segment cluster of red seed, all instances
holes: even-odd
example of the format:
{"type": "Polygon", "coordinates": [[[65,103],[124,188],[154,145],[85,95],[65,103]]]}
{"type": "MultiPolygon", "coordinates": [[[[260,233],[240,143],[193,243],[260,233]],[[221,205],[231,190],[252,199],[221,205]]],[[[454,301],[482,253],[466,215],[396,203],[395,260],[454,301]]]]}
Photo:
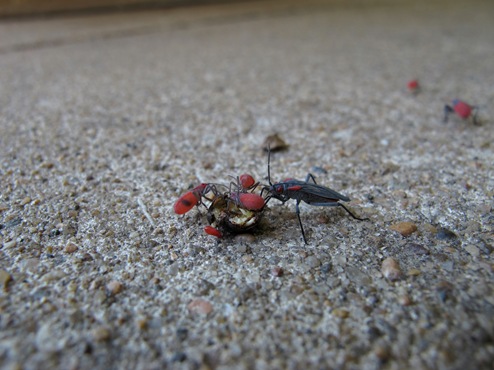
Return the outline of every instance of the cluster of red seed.
{"type": "Polygon", "coordinates": [[[248,230],[256,226],[261,218],[265,203],[265,199],[254,192],[259,185],[251,175],[247,174],[243,174],[237,178],[237,182],[231,182],[229,186],[212,183],[202,183],[179,197],[174,206],[174,210],[176,214],[184,214],[188,212],[195,206],[203,205],[207,210],[207,218],[210,225],[204,227],[204,231],[208,234],[216,237],[221,238],[224,230],[235,232],[240,232],[248,230]],[[220,191],[221,187],[226,190],[220,191]]]}

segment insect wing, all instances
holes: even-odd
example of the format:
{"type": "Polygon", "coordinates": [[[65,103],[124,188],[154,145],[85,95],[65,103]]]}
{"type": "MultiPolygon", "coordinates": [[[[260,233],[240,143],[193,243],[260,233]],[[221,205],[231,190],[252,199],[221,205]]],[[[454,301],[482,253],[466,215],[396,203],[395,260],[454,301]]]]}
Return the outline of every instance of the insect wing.
{"type": "Polygon", "coordinates": [[[317,206],[330,205],[327,203],[335,203],[339,201],[350,201],[350,198],[347,197],[329,188],[320,185],[302,182],[297,180],[294,186],[300,185],[303,187],[298,191],[303,192],[303,197],[299,198],[308,204],[317,206]]]}

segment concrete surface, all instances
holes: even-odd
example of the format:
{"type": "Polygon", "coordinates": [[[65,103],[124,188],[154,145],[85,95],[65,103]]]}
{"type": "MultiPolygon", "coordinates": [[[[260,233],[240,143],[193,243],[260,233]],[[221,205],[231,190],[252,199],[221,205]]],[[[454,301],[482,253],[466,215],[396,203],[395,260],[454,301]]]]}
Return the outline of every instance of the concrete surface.
{"type": "Polygon", "coordinates": [[[494,356],[493,231],[494,160],[492,123],[494,96],[494,2],[488,1],[345,3],[268,1],[154,12],[0,23],[0,368],[5,369],[313,369],[492,369],[494,356]],[[350,210],[371,221],[355,221],[342,209],[300,205],[309,243],[303,244],[292,203],[270,202],[259,228],[252,235],[229,236],[219,241],[204,233],[205,210],[175,216],[171,207],[180,195],[201,182],[231,183],[233,177],[247,171],[266,184],[266,153],[260,149],[266,136],[278,132],[290,147],[272,155],[272,179],[302,178],[311,170],[319,182],[351,197],[350,210]],[[447,124],[442,122],[443,105],[456,97],[479,106],[480,126],[452,117],[447,124]],[[419,78],[422,91],[414,96],[405,87],[411,78],[419,78]]]}

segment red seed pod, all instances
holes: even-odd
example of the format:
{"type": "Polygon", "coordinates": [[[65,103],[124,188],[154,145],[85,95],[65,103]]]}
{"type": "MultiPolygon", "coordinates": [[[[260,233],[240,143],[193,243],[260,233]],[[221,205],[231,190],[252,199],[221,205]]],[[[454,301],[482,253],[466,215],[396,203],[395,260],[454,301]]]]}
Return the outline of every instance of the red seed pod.
{"type": "Polygon", "coordinates": [[[244,189],[248,189],[254,186],[255,182],[255,180],[251,175],[247,174],[242,174],[239,178],[239,179],[241,185],[244,189]]]}
{"type": "Polygon", "coordinates": [[[239,201],[242,207],[248,210],[254,211],[258,211],[262,209],[263,208],[265,204],[264,200],[260,195],[252,193],[240,193],[239,196],[239,201]]]}
{"type": "Polygon", "coordinates": [[[214,236],[218,238],[220,238],[222,237],[222,233],[217,229],[209,225],[204,227],[204,231],[208,234],[214,236]]]}
{"type": "Polygon", "coordinates": [[[454,110],[458,116],[464,119],[467,119],[470,115],[472,111],[472,107],[468,104],[460,100],[454,100],[453,102],[453,106],[454,110]]]}
{"type": "Polygon", "coordinates": [[[176,202],[174,205],[174,210],[176,214],[184,214],[191,210],[199,201],[200,198],[192,191],[189,191],[181,196],[176,202]]]}

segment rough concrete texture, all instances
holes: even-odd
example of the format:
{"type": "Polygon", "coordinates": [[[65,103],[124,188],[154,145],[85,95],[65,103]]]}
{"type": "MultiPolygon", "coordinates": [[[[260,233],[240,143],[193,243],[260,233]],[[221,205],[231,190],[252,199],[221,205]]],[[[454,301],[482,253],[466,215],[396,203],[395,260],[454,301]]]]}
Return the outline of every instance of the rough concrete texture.
{"type": "Polygon", "coordinates": [[[304,369],[441,369],[492,368],[494,356],[493,231],[494,2],[465,1],[337,4],[322,2],[273,2],[269,1],[172,10],[2,23],[0,45],[0,367],[7,369],[304,369]],[[173,204],[180,195],[201,182],[231,183],[232,177],[247,172],[266,184],[267,156],[260,148],[266,136],[278,132],[290,147],[271,156],[273,181],[314,173],[318,182],[351,197],[350,210],[370,221],[355,221],[342,208],[300,206],[309,244],[303,243],[292,202],[270,201],[260,225],[252,234],[217,239],[204,233],[205,211],[194,209],[183,216],[174,215],[173,204]],[[443,124],[443,106],[455,97],[479,106],[479,125],[453,117],[443,124]],[[407,91],[407,81],[417,77],[423,89],[416,96],[407,91]]]}

